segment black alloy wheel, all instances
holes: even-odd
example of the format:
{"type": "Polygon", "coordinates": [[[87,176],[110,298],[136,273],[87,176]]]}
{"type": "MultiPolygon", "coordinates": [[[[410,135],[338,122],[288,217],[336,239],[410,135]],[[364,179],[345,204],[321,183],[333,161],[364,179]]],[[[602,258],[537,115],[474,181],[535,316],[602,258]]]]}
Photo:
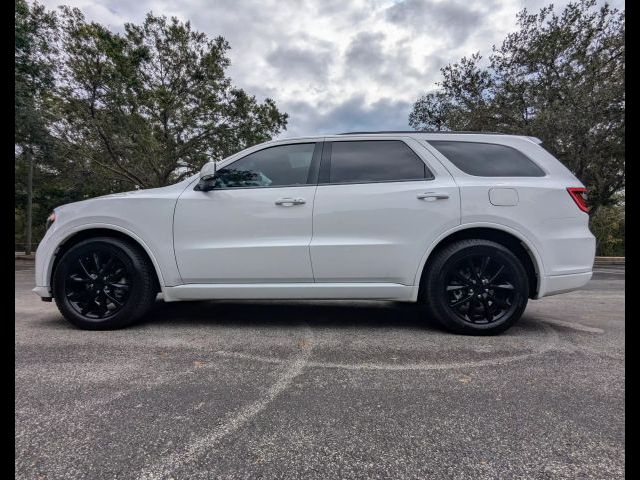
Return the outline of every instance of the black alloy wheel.
{"type": "Polygon", "coordinates": [[[110,249],[97,245],[90,251],[78,257],[74,263],[67,270],[65,281],[65,295],[74,309],[82,315],[94,319],[105,319],[121,310],[128,300],[132,285],[131,275],[126,266],[110,249]]]}
{"type": "Polygon", "coordinates": [[[146,313],[155,300],[158,289],[154,270],[148,259],[140,247],[122,239],[107,237],[100,237],[79,242],[64,253],[53,274],[53,292],[56,303],[60,311],[66,319],[79,328],[94,330],[110,329],[123,327],[132,323],[146,313]]]}
{"type": "Polygon", "coordinates": [[[422,287],[422,299],[427,304],[428,313],[446,328],[457,333],[476,335],[489,335],[503,332],[511,326],[520,318],[526,307],[529,293],[529,282],[527,274],[519,258],[504,245],[489,240],[477,239],[465,239],[450,244],[436,252],[424,276],[422,287]]]}
{"type": "Polygon", "coordinates": [[[512,267],[495,256],[470,254],[460,259],[449,271],[445,283],[445,290],[450,307],[462,320],[475,324],[490,324],[498,321],[518,306],[514,301],[516,296],[516,284],[515,273],[512,267]]]}

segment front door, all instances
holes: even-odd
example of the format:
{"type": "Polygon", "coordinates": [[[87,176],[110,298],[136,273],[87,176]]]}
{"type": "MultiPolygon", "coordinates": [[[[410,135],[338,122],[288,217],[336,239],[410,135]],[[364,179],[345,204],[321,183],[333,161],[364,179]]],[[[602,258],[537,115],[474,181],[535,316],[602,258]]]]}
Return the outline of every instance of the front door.
{"type": "Polygon", "coordinates": [[[189,188],[182,194],[177,203],[174,219],[174,244],[177,264],[184,283],[264,283],[313,282],[309,250],[312,231],[312,215],[316,181],[313,174],[315,161],[319,159],[321,143],[294,143],[265,148],[241,158],[217,171],[214,189],[206,192],[189,188]]]}

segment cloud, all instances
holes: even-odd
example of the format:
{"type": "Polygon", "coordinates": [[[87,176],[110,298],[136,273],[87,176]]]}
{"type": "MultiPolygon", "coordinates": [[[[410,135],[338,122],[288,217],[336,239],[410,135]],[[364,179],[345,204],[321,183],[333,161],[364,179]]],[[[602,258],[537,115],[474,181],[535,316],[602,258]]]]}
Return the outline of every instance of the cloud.
{"type": "Polygon", "coordinates": [[[355,36],[349,45],[345,55],[345,62],[346,76],[361,75],[372,81],[378,83],[397,84],[407,80],[411,81],[428,76],[429,72],[415,67],[410,57],[412,46],[405,41],[399,41],[387,47],[387,37],[381,32],[361,32],[355,36]]]}
{"type": "MultiPolygon", "coordinates": [[[[147,12],[191,21],[192,27],[211,36],[223,36],[231,45],[229,74],[234,84],[260,99],[273,98],[280,110],[289,113],[289,126],[281,137],[367,129],[376,130],[406,129],[412,104],[421,95],[434,88],[440,77],[440,68],[478,51],[486,55],[494,44],[499,44],[507,34],[515,29],[516,13],[526,6],[532,12],[547,4],[545,0],[379,0],[215,0],[59,0],[39,0],[51,9],[62,3],[80,8],[90,20],[98,21],[117,31],[122,31],[125,22],[142,23],[147,12]]],[[[556,9],[562,9],[568,0],[555,1],[556,9]]],[[[624,0],[614,0],[612,5],[624,9],[624,0]]]]}
{"type": "Polygon", "coordinates": [[[382,46],[385,39],[385,34],[378,32],[361,32],[355,36],[349,45],[346,54],[346,60],[348,65],[360,69],[375,69],[381,64],[385,62],[385,57],[382,51],[382,46]]]}
{"type": "Polygon", "coordinates": [[[314,83],[325,83],[328,75],[328,69],[332,60],[331,54],[327,51],[319,51],[312,49],[299,48],[293,47],[279,46],[266,56],[267,61],[274,67],[279,70],[283,77],[300,79],[305,78],[314,83]]]}
{"type": "Polygon", "coordinates": [[[444,1],[440,2],[429,0],[404,0],[388,8],[385,13],[387,20],[392,23],[410,28],[414,31],[428,31],[449,37],[453,42],[458,43],[465,41],[484,21],[488,20],[487,10],[494,7],[490,1],[477,3],[482,6],[482,10],[476,8],[473,2],[444,1]]]}
{"type": "Polygon", "coordinates": [[[287,104],[288,111],[298,119],[297,123],[290,128],[286,136],[301,136],[317,134],[334,134],[349,131],[384,130],[408,130],[408,116],[413,103],[409,101],[399,101],[388,98],[379,99],[371,104],[367,104],[364,95],[355,95],[335,105],[330,104],[322,105],[313,105],[303,101],[298,101],[287,104]]]}

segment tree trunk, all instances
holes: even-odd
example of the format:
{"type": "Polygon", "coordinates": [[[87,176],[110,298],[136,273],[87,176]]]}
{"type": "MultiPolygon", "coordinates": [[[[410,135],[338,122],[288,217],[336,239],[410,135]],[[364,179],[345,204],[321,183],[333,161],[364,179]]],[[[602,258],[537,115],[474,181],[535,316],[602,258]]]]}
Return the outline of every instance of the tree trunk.
{"type": "Polygon", "coordinates": [[[26,233],[25,255],[31,255],[32,229],[32,213],[33,191],[33,155],[30,149],[28,147],[25,152],[27,157],[28,167],[28,177],[27,188],[28,192],[27,199],[27,210],[26,233]]]}

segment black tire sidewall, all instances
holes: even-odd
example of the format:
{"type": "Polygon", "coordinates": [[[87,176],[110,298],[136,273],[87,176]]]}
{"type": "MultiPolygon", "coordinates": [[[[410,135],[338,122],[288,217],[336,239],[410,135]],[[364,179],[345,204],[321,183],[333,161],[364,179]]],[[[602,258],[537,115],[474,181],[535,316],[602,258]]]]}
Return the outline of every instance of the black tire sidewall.
{"type": "Polygon", "coordinates": [[[139,318],[144,312],[148,303],[152,286],[148,265],[137,251],[125,242],[118,239],[106,238],[98,238],[83,241],[72,247],[63,255],[54,272],[52,289],[57,306],[66,319],[79,328],[91,330],[98,330],[120,328],[130,324],[139,318]],[[65,285],[68,269],[78,258],[96,249],[100,248],[109,251],[122,261],[130,276],[132,283],[131,291],[122,309],[110,317],[103,319],[94,319],[81,315],[71,304],[65,295],[65,285]]]}
{"type": "Polygon", "coordinates": [[[457,333],[476,335],[491,335],[503,332],[514,324],[521,316],[527,305],[529,288],[527,274],[519,259],[509,250],[500,244],[486,240],[463,240],[447,247],[438,253],[427,275],[425,285],[425,299],[432,314],[444,327],[457,333]],[[516,306],[511,312],[493,323],[487,324],[473,324],[462,319],[449,308],[444,290],[447,273],[459,260],[469,254],[480,255],[489,255],[505,263],[514,270],[516,287],[514,302],[516,306]]]}

